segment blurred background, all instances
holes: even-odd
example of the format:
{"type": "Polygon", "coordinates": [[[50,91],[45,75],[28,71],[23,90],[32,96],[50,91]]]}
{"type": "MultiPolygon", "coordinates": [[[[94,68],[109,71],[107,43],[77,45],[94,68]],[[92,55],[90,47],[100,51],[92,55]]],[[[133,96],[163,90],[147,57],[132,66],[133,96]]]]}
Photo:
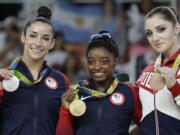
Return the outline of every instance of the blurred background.
{"type": "Polygon", "coordinates": [[[119,63],[116,69],[115,73],[128,73],[131,81],[135,81],[139,76],[143,68],[154,61],[157,56],[147,43],[143,27],[143,17],[151,8],[161,5],[166,5],[174,7],[176,9],[178,17],[180,18],[180,0],[0,0],[0,68],[8,66],[14,58],[22,55],[23,46],[20,41],[21,31],[28,20],[35,16],[37,8],[42,5],[48,5],[52,10],[53,14],[52,19],[56,32],[56,44],[54,49],[50,51],[46,58],[48,64],[52,67],[66,74],[72,82],[79,80],[84,79],[88,76],[86,70],[86,63],[84,53],[91,34],[96,33],[101,30],[105,30],[109,31],[116,42],[117,42],[120,54],[119,63]]]}

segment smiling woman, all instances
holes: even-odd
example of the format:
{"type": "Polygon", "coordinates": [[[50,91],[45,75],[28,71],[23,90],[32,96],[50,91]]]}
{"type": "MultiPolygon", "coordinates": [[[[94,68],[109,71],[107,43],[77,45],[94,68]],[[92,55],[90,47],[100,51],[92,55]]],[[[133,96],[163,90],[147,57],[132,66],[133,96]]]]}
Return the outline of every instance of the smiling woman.
{"type": "MultiPolygon", "coordinates": [[[[62,98],[62,105],[67,108],[69,107],[70,112],[73,116],[73,121],[67,121],[73,126],[74,134],[77,135],[127,135],[129,130],[129,126],[133,117],[138,123],[139,113],[138,102],[134,103],[138,98],[134,91],[124,83],[119,81],[114,75],[114,69],[118,61],[119,54],[117,46],[115,42],[109,33],[105,31],[101,31],[100,33],[92,35],[88,44],[86,52],[87,67],[89,75],[89,79],[81,81],[71,85],[71,89],[70,92],[66,92],[62,98]]],[[[68,111],[65,115],[68,116],[68,111]]],[[[61,135],[60,133],[57,135],[61,135]]]]}
{"type": "Polygon", "coordinates": [[[38,15],[34,19],[29,21],[25,27],[23,33],[22,31],[21,40],[24,45],[24,52],[22,57],[18,58],[13,61],[8,69],[0,69],[0,77],[5,80],[0,82],[0,99],[2,107],[1,108],[1,116],[0,135],[11,135],[9,134],[17,135],[23,134],[30,135],[54,135],[56,131],[55,132],[57,122],[60,118],[59,113],[62,109],[60,109],[61,101],[61,96],[68,88],[69,81],[66,76],[50,68],[46,63],[44,59],[49,50],[53,48],[55,42],[54,33],[54,29],[52,24],[50,20],[51,16],[51,11],[47,6],[43,6],[38,8],[38,15]],[[14,82],[14,76],[19,83],[14,82]]]}

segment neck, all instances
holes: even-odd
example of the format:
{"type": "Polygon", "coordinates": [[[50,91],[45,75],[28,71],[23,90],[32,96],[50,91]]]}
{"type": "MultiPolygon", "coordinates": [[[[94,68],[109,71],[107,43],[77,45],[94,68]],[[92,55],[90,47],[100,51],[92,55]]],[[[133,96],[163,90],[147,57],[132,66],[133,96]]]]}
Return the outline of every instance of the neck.
{"type": "Polygon", "coordinates": [[[103,92],[107,92],[106,91],[111,84],[112,83],[112,79],[108,79],[108,80],[101,82],[99,82],[93,81],[94,85],[96,90],[103,92]]]}
{"type": "Polygon", "coordinates": [[[178,43],[176,44],[170,49],[166,52],[164,53],[164,57],[168,59],[169,58],[178,50],[180,49],[180,44],[178,43]]]}
{"type": "Polygon", "coordinates": [[[35,81],[36,79],[37,81],[39,74],[39,73],[42,67],[43,63],[43,61],[41,60],[36,60],[36,61],[27,57],[23,56],[22,60],[26,65],[30,71],[35,81]]]}

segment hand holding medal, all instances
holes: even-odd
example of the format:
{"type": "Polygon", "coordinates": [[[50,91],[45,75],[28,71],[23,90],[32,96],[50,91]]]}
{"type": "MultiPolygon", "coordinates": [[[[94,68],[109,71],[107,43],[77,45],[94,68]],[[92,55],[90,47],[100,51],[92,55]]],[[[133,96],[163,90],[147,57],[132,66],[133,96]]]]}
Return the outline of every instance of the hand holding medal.
{"type": "Polygon", "coordinates": [[[154,73],[151,77],[149,81],[149,86],[155,91],[157,91],[163,89],[165,86],[165,79],[161,77],[162,76],[158,73],[154,73]]]}
{"type": "Polygon", "coordinates": [[[13,75],[13,76],[8,79],[4,79],[2,82],[2,83],[4,90],[5,90],[9,92],[13,92],[17,90],[19,86],[19,79],[17,77],[13,75]]]}
{"type": "Polygon", "coordinates": [[[70,103],[69,108],[70,112],[73,116],[77,116],[75,117],[81,116],[85,113],[86,109],[86,103],[85,105],[84,101],[80,100],[78,94],[77,95],[78,91],[78,87],[77,89],[78,85],[71,85],[70,89],[73,91],[75,91],[75,99],[70,103]]]}
{"type": "Polygon", "coordinates": [[[157,91],[163,89],[165,86],[165,79],[161,77],[160,71],[162,58],[162,57],[161,53],[156,60],[154,66],[154,75],[153,73],[149,81],[149,85],[153,90],[157,91]]]}
{"type": "Polygon", "coordinates": [[[3,89],[9,92],[14,92],[19,86],[19,79],[15,76],[14,76],[12,72],[7,69],[1,69],[0,72],[0,76],[4,79],[2,81],[2,85],[3,89]]]}

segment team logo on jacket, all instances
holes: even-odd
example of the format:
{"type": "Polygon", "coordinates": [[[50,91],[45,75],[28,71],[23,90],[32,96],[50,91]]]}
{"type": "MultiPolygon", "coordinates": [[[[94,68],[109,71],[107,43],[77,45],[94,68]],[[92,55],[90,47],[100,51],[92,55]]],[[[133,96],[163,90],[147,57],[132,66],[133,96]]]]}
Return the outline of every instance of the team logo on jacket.
{"type": "Polygon", "coordinates": [[[113,93],[110,97],[110,100],[113,104],[118,105],[122,105],[123,104],[125,100],[124,95],[118,92],[115,92],[117,93],[113,93]]]}
{"type": "Polygon", "coordinates": [[[51,89],[56,89],[58,87],[58,83],[57,82],[54,78],[50,77],[47,77],[45,80],[45,82],[46,86],[50,88],[51,89]]]}

